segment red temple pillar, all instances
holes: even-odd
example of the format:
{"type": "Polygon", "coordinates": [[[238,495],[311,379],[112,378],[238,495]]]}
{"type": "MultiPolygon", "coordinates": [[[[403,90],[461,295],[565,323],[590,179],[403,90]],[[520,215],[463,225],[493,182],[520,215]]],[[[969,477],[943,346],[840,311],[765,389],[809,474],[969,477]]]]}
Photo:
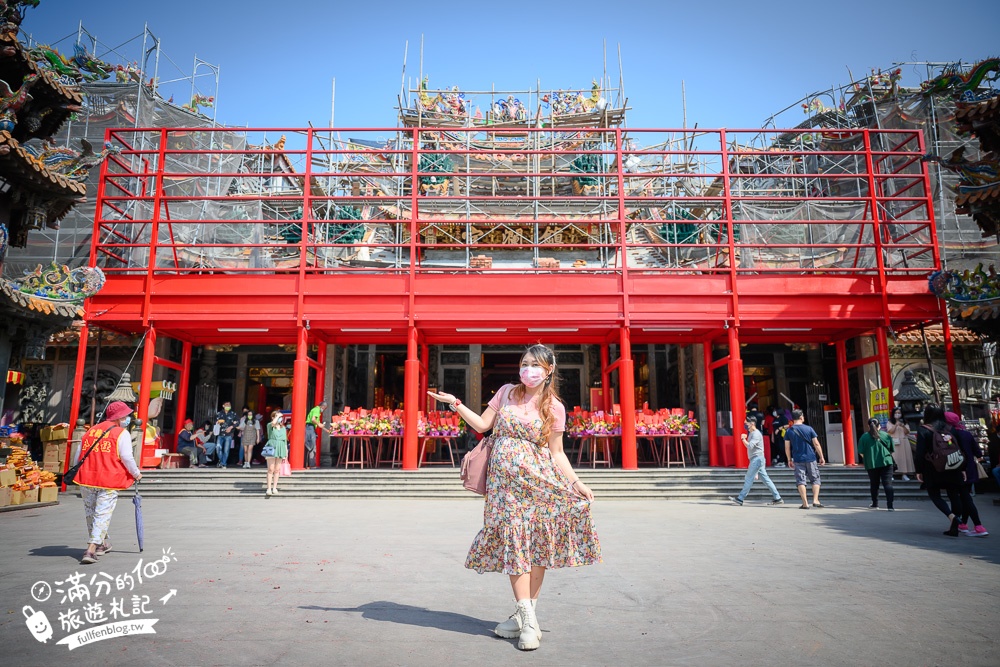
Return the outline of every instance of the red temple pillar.
{"type": "Polygon", "coordinates": [[[418,356],[417,329],[411,325],[408,329],[407,346],[407,355],[404,368],[403,445],[402,464],[403,470],[415,470],[418,466],[417,456],[418,450],[418,413],[420,400],[418,396],[420,364],[418,356]]]}
{"type": "Polygon", "coordinates": [[[140,390],[138,394],[137,417],[141,422],[141,428],[140,437],[141,441],[138,465],[142,468],[143,462],[147,457],[153,457],[154,451],[146,451],[146,431],[148,427],[148,415],[151,392],[152,379],[155,361],[156,329],[151,323],[145,338],[140,380],[140,390]]]}
{"type": "Polygon", "coordinates": [[[841,417],[843,429],[845,465],[855,466],[855,443],[851,401],[850,403],[849,378],[846,355],[846,346],[844,340],[839,340],[835,344],[837,363],[840,400],[841,417]]]}
{"type": "Polygon", "coordinates": [[[630,333],[628,327],[622,327],[620,333],[620,363],[619,367],[621,422],[621,443],[622,469],[633,470],[637,469],[637,453],[635,419],[634,365],[632,358],[630,339],[630,333]]]}
{"type": "Polygon", "coordinates": [[[960,399],[959,391],[949,317],[947,307],[944,301],[942,301],[942,331],[944,340],[945,352],[949,381],[951,395],[952,411],[961,416],[960,399]]]}
{"type": "Polygon", "coordinates": [[[186,418],[186,411],[190,381],[190,371],[192,352],[192,348],[191,343],[185,341],[182,345],[181,367],[176,400],[176,423],[175,430],[178,432],[183,429],[186,418]]]}
{"type": "MultiPolygon", "coordinates": [[[[318,345],[316,369],[316,383],[314,395],[314,405],[319,405],[325,398],[325,380],[327,356],[327,346],[325,342],[319,341],[318,345]]],[[[315,460],[312,465],[319,468],[321,453],[323,449],[322,442],[325,432],[322,428],[317,435],[317,446],[315,449],[315,460]]]]}
{"type": "Polygon", "coordinates": [[[887,341],[888,333],[887,327],[879,327],[876,331],[876,338],[879,361],[880,379],[882,387],[888,389],[888,408],[890,417],[894,408],[894,396],[891,367],[887,341]]]}
{"type": "Polygon", "coordinates": [[[598,406],[591,406],[591,411],[601,410],[609,414],[612,408],[613,402],[610,390],[609,374],[606,372],[609,365],[609,347],[607,343],[602,343],[600,351],[602,398],[602,405],[598,406]]]}
{"type": "MultiPolygon", "coordinates": [[[[427,401],[427,392],[429,388],[429,346],[425,344],[419,345],[421,370],[420,377],[420,382],[417,401],[419,406],[425,406],[427,401]]],[[[459,398],[464,400],[464,396],[459,398]]]]}
{"type": "Polygon", "coordinates": [[[714,373],[712,366],[713,358],[713,344],[710,340],[703,343],[703,351],[706,397],[706,424],[702,425],[707,429],[709,464],[712,468],[720,465],[720,454],[718,445],[716,421],[716,407],[714,373]]]}
{"type": "Polygon", "coordinates": [[[742,444],[741,435],[745,432],[744,425],[746,414],[746,405],[742,359],[740,355],[740,347],[737,329],[734,325],[728,329],[729,356],[728,368],[730,387],[730,401],[731,405],[734,459],[737,468],[749,466],[749,461],[746,447],[742,444]]]}
{"type": "MultiPolygon", "coordinates": [[[[89,337],[89,328],[85,321],[80,330],[80,334],[74,378],[69,418],[69,427],[71,435],[76,427],[76,423],[79,417],[82,387],[83,387],[87,349],[89,337]]],[[[67,471],[71,463],[72,439],[68,439],[64,462],[63,473],[67,471]]],[[[67,490],[64,482],[61,486],[62,491],[67,490]]]]}
{"type": "Polygon", "coordinates": [[[303,325],[299,325],[298,330],[296,356],[293,369],[292,408],[289,448],[289,461],[292,469],[296,470],[304,468],[305,435],[308,395],[309,364],[308,353],[308,332],[303,325]]]}

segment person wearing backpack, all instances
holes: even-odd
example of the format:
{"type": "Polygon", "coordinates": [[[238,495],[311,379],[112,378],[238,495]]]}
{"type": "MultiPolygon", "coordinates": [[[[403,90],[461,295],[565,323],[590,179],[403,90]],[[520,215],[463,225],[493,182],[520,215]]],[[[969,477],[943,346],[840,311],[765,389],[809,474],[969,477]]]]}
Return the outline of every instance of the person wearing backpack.
{"type": "Polygon", "coordinates": [[[806,487],[807,482],[812,483],[812,507],[821,508],[826,507],[818,501],[821,483],[819,465],[825,465],[825,460],[817,434],[814,429],[804,424],[804,414],[802,410],[796,409],[792,411],[792,422],[785,432],[784,440],[786,457],[795,473],[796,483],[802,503],[800,509],[809,510],[810,506],[807,498],[806,487]]]}
{"type": "Polygon", "coordinates": [[[878,509],[878,492],[880,481],[885,492],[888,511],[894,511],[893,468],[893,461],[894,443],[888,433],[880,430],[880,421],[873,417],[868,420],[868,431],[862,435],[858,443],[858,452],[861,457],[870,481],[871,504],[869,509],[878,509]]]}
{"type": "Polygon", "coordinates": [[[925,407],[923,421],[917,432],[916,458],[915,463],[918,470],[917,479],[925,483],[928,496],[937,508],[949,518],[950,528],[942,533],[947,536],[957,537],[959,533],[958,528],[963,510],[960,491],[965,475],[961,469],[948,469],[946,461],[949,457],[954,458],[952,449],[958,449],[946,420],[944,410],[936,405],[930,404],[925,407]],[[943,489],[948,495],[950,506],[940,497],[943,489]]]}
{"type": "Polygon", "coordinates": [[[958,414],[951,412],[945,412],[946,422],[952,427],[954,436],[958,442],[966,461],[965,470],[965,481],[959,488],[963,509],[961,520],[958,526],[959,532],[971,537],[984,537],[989,534],[981,522],[979,513],[974,501],[972,493],[974,484],[979,481],[979,467],[976,460],[981,457],[981,449],[974,436],[964,427],[958,414]],[[973,529],[968,527],[968,518],[973,519],[973,529]]]}

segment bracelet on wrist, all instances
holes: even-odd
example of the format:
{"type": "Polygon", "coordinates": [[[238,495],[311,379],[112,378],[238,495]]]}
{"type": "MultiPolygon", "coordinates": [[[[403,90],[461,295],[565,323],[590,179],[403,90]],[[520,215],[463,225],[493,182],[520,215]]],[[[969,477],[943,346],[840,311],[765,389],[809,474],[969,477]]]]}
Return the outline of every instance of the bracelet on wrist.
{"type": "Polygon", "coordinates": [[[462,403],[459,399],[457,399],[448,406],[451,411],[456,412],[457,412],[458,407],[462,405],[462,403]]]}

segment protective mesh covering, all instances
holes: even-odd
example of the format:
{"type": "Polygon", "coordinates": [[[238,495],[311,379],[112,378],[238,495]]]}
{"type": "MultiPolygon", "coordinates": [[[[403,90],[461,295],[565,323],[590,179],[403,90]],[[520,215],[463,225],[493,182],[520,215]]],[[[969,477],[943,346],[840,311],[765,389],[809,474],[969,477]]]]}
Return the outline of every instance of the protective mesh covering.
{"type": "MultiPolygon", "coordinates": [[[[935,212],[943,269],[968,269],[981,262],[985,264],[996,262],[1000,253],[997,238],[990,236],[984,238],[982,231],[971,216],[956,214],[953,189],[959,182],[958,175],[930,162],[928,167],[935,206],[935,212]]],[[[879,123],[884,129],[917,129],[923,131],[928,152],[946,157],[960,147],[965,146],[965,157],[970,160],[982,159],[978,140],[973,137],[958,135],[954,120],[955,102],[950,96],[915,93],[877,104],[879,123]]]]}
{"type": "MultiPolygon", "coordinates": [[[[85,138],[96,148],[102,146],[107,128],[138,127],[209,127],[212,121],[201,115],[193,113],[162,99],[147,87],[136,83],[99,82],[81,85],[85,95],[84,108],[53,137],[57,145],[80,149],[80,139],[85,138]]],[[[58,230],[47,229],[30,233],[25,248],[11,248],[3,265],[3,272],[6,277],[19,277],[39,264],[46,265],[52,261],[72,267],[84,265],[88,262],[95,215],[95,204],[99,171],[96,167],[87,180],[88,199],[74,208],[61,222],[58,230]]],[[[210,166],[203,156],[174,156],[175,160],[182,160],[194,170],[209,171],[214,170],[233,171],[217,161],[210,166]]],[[[148,134],[141,134],[142,145],[133,147],[144,151],[158,148],[148,134]]],[[[237,134],[226,133],[225,138],[236,148],[244,147],[244,139],[237,134]]],[[[213,138],[199,135],[194,140],[193,148],[208,148],[213,138]]],[[[199,187],[192,183],[180,182],[170,186],[179,190],[199,187]]],[[[130,215],[148,220],[146,213],[139,211],[125,211],[130,215]]],[[[228,183],[222,182],[218,185],[225,193],[228,183]]],[[[132,168],[141,172],[141,164],[135,164],[132,168]]],[[[240,158],[232,158],[237,165],[240,158]]]]}

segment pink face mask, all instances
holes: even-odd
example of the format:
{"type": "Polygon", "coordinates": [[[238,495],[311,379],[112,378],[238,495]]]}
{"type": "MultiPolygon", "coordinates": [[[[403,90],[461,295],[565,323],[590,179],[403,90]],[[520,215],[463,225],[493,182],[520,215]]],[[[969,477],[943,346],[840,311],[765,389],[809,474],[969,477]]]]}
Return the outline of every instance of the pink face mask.
{"type": "Polygon", "coordinates": [[[533,388],[539,386],[545,380],[546,374],[545,369],[538,367],[522,367],[520,370],[520,380],[528,387],[533,388]]]}

